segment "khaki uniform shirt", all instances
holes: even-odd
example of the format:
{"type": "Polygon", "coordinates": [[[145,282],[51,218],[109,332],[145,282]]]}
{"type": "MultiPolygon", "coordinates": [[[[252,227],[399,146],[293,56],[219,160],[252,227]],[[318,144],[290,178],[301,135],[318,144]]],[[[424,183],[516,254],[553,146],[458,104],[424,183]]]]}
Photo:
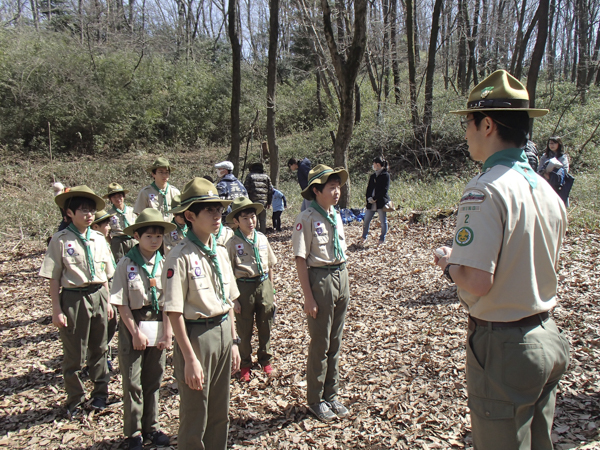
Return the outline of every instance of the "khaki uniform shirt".
{"type": "Polygon", "coordinates": [[[134,208],[134,213],[139,215],[145,208],[153,208],[159,210],[163,215],[164,221],[171,222],[173,218],[169,211],[170,211],[173,197],[180,195],[180,191],[169,183],[167,195],[167,200],[168,210],[165,212],[163,197],[159,192],[150,185],[145,187],[139,193],[134,208]]]}
{"type": "MultiPolygon", "coordinates": [[[[110,218],[110,234],[111,238],[116,236],[120,236],[124,235],[123,230],[126,228],[124,219],[125,218],[115,211],[116,209],[113,205],[107,212],[110,214],[115,213],[115,215],[110,218]]],[[[127,219],[129,225],[133,225],[135,223],[136,217],[134,213],[133,208],[129,206],[125,206],[124,215],[127,219]]]]}
{"type": "MultiPolygon", "coordinates": [[[[152,303],[150,291],[150,280],[144,271],[128,257],[123,257],[119,262],[116,269],[111,290],[110,303],[114,305],[128,306],[132,310],[138,310],[145,306],[151,306],[152,303]]],[[[161,276],[164,263],[164,259],[161,259],[155,277],[160,310],[162,308],[164,301],[161,276]]],[[[147,269],[151,274],[154,267],[156,257],[156,253],[149,261],[142,255],[146,264],[147,269]]]]}
{"type": "MultiPolygon", "coordinates": [[[[344,263],[335,257],[334,246],[334,235],[333,228],[329,223],[318,211],[311,207],[309,207],[297,216],[292,238],[293,252],[294,256],[299,256],[306,259],[308,267],[318,267],[326,265],[334,265],[344,263]]],[[[345,252],[347,248],[341,216],[337,212],[337,227],[341,248],[345,252]]]]}
{"type": "Polygon", "coordinates": [[[90,246],[94,263],[95,274],[94,279],[90,280],[91,275],[84,247],[76,235],[67,228],[54,234],[48,247],[39,275],[49,279],[60,280],[60,287],[71,288],[83,287],[93,284],[101,284],[107,282],[114,274],[113,258],[104,236],[99,232],[90,229],[90,246]]]}
{"type": "MultiPolygon", "coordinates": [[[[253,278],[260,275],[254,253],[253,246],[238,236],[234,234],[232,238],[228,241],[226,245],[233,269],[236,278],[253,278]]],[[[262,268],[265,275],[277,262],[276,257],[265,235],[257,231],[257,241],[262,268]]]]}
{"type": "Polygon", "coordinates": [[[223,226],[223,230],[222,230],[221,234],[217,240],[217,244],[219,245],[226,246],[226,243],[234,236],[234,232],[231,228],[227,226],[223,226]]]}
{"type": "Polygon", "coordinates": [[[556,272],[561,244],[567,227],[566,211],[562,201],[546,181],[538,176],[537,186],[533,190],[523,175],[512,169],[497,164],[482,174],[477,176],[468,184],[460,201],[453,247],[449,262],[479,269],[494,274],[493,286],[487,295],[478,297],[458,288],[458,297],[472,316],[486,321],[509,322],[550,310],[556,305],[557,279],[556,272]]]}
{"type": "Polygon", "coordinates": [[[173,248],[167,257],[162,275],[162,282],[165,298],[163,310],[167,312],[176,312],[183,313],[185,319],[192,320],[215,317],[226,313],[232,308],[233,302],[240,295],[226,250],[223,246],[217,246],[217,257],[222,272],[225,294],[225,302],[221,298],[220,289],[217,275],[208,259],[200,249],[186,237],[185,239],[173,248]]]}
{"type": "Polygon", "coordinates": [[[167,256],[171,249],[184,239],[182,231],[177,228],[177,229],[169,233],[165,233],[163,239],[164,248],[165,252],[165,257],[167,256]]]}

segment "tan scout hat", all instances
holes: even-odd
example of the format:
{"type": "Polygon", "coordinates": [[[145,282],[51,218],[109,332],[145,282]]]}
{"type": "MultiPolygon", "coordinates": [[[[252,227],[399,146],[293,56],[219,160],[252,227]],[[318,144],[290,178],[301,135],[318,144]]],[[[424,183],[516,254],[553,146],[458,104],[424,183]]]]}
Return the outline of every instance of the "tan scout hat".
{"type": "Polygon", "coordinates": [[[476,112],[495,111],[520,111],[527,112],[530,117],[538,117],[546,115],[549,111],[546,109],[541,109],[529,108],[529,95],[524,85],[505,70],[497,70],[477,85],[470,93],[467,104],[467,109],[449,112],[453,114],[464,115],[476,112]]]}
{"type": "Polygon", "coordinates": [[[159,168],[168,168],[171,173],[174,170],[167,159],[163,157],[159,157],[153,162],[151,166],[147,167],[147,171],[151,173],[154,169],[155,170],[159,168]]]}
{"type": "Polygon", "coordinates": [[[313,200],[315,197],[311,187],[314,184],[325,184],[331,175],[338,174],[341,179],[340,186],[345,185],[349,176],[347,171],[343,168],[337,168],[333,169],[328,166],[321,164],[319,164],[310,170],[308,176],[309,182],[307,187],[301,193],[303,197],[308,200],[313,200]]]}
{"type": "Polygon", "coordinates": [[[104,210],[97,211],[95,215],[95,218],[91,225],[96,224],[97,224],[112,217],[116,215],[116,213],[109,214],[106,210],[102,209],[104,210]]]}
{"type": "Polygon", "coordinates": [[[81,197],[88,198],[95,201],[96,206],[96,210],[101,210],[105,208],[106,204],[104,200],[93,192],[87,185],[82,185],[73,187],[67,192],[60,194],[55,197],[55,202],[61,209],[65,210],[65,207],[69,206],[70,202],[69,200],[75,197],[81,197]]]}
{"type": "Polygon", "coordinates": [[[163,227],[165,234],[175,230],[177,225],[164,221],[162,213],[156,209],[152,208],[145,208],[137,218],[134,224],[124,229],[122,233],[133,237],[135,231],[142,227],[152,227],[154,226],[163,227]]]}
{"type": "Polygon", "coordinates": [[[192,204],[201,202],[204,203],[220,203],[223,207],[227,207],[233,201],[221,199],[214,184],[204,178],[196,177],[186,184],[180,196],[180,200],[181,204],[176,208],[172,208],[169,212],[173,214],[182,213],[188,209],[192,204]]]}
{"type": "Polygon", "coordinates": [[[234,217],[237,213],[243,210],[254,208],[257,215],[261,213],[264,209],[263,205],[259,203],[254,203],[246,197],[242,196],[234,199],[231,205],[232,210],[226,217],[226,223],[233,223],[234,217]]]}
{"type": "Polygon", "coordinates": [[[119,193],[123,193],[123,195],[126,195],[129,191],[130,190],[125,190],[120,184],[116,183],[110,183],[108,186],[108,193],[102,197],[107,200],[111,195],[119,193]]]}

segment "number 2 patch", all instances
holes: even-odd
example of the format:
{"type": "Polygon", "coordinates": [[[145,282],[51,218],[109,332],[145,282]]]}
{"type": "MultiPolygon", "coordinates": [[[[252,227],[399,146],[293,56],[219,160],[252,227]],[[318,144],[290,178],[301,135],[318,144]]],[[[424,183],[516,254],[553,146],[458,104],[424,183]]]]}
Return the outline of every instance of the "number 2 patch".
{"type": "Polygon", "coordinates": [[[473,241],[474,235],[473,231],[471,228],[467,227],[462,227],[456,232],[455,239],[456,243],[460,246],[464,246],[468,245],[473,241]]]}

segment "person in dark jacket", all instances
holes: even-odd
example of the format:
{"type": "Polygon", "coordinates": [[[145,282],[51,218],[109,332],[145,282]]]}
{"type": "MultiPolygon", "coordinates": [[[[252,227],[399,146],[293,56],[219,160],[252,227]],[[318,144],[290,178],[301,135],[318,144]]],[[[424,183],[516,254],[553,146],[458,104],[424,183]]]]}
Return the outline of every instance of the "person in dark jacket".
{"type": "MultiPolygon", "coordinates": [[[[311,161],[306,157],[300,161],[295,158],[290,158],[288,161],[288,166],[289,170],[298,172],[298,183],[303,191],[308,185],[308,175],[311,168],[311,161]]],[[[301,211],[303,211],[310,205],[310,201],[305,199],[302,204],[301,211]]]]}
{"type": "Polygon", "coordinates": [[[386,213],[383,209],[386,204],[391,201],[388,193],[390,182],[390,176],[387,170],[388,163],[383,157],[378,156],[373,159],[373,170],[376,172],[370,176],[366,192],[366,205],[361,244],[365,244],[369,232],[370,222],[377,211],[381,225],[381,232],[379,240],[379,245],[383,245],[388,229],[388,225],[386,213]]]}
{"type": "MultiPolygon", "coordinates": [[[[233,175],[234,165],[229,161],[224,161],[214,165],[218,176],[218,180],[216,187],[220,198],[226,200],[233,200],[239,197],[248,197],[248,194],[243,184],[233,175]]],[[[228,207],[224,212],[222,218],[224,223],[227,215],[231,211],[228,207]]]]}
{"type": "Polygon", "coordinates": [[[538,156],[537,147],[535,143],[528,139],[527,142],[523,148],[527,157],[529,164],[533,170],[537,172],[538,168],[539,161],[538,156]]]}
{"type": "Polygon", "coordinates": [[[265,235],[266,231],[266,210],[271,206],[273,195],[273,187],[269,176],[264,173],[264,168],[262,163],[254,163],[249,167],[250,172],[243,183],[248,193],[248,197],[252,202],[261,204],[264,206],[264,210],[257,215],[258,219],[258,230],[265,235]]]}

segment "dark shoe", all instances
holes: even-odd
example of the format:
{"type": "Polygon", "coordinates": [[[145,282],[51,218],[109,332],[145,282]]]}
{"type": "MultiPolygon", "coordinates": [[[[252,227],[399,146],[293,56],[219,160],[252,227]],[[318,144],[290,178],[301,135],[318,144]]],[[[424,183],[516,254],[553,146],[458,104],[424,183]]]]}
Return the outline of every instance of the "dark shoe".
{"type": "Polygon", "coordinates": [[[104,410],[106,407],[106,399],[104,398],[97,397],[92,400],[91,404],[91,408],[95,410],[104,410]]]}
{"type": "Polygon", "coordinates": [[[83,367],[80,374],[80,378],[83,379],[89,378],[89,369],[87,365],[83,367]]]}
{"type": "Polygon", "coordinates": [[[349,416],[350,414],[349,410],[340,402],[338,400],[334,400],[328,403],[331,409],[335,415],[341,419],[343,419],[349,416]]]}
{"type": "Polygon", "coordinates": [[[126,439],[126,442],[129,450],[142,450],[143,448],[143,444],[142,437],[143,436],[139,435],[138,436],[130,437],[126,439]]]}
{"type": "Polygon", "coordinates": [[[337,418],[336,414],[332,411],[328,403],[323,401],[317,404],[309,405],[309,410],[320,420],[324,422],[329,422],[337,418]]]}
{"type": "Polygon", "coordinates": [[[113,366],[112,362],[110,358],[108,358],[107,361],[108,371],[111,372],[113,371],[113,366]]]}
{"type": "Polygon", "coordinates": [[[82,412],[81,408],[78,406],[72,409],[67,409],[67,416],[69,420],[73,421],[74,420],[78,420],[81,416],[82,418],[82,412]]]}
{"type": "Polygon", "coordinates": [[[152,443],[153,445],[160,446],[168,446],[170,443],[170,438],[166,434],[161,431],[155,431],[144,434],[144,441],[148,443],[152,443]]]}

